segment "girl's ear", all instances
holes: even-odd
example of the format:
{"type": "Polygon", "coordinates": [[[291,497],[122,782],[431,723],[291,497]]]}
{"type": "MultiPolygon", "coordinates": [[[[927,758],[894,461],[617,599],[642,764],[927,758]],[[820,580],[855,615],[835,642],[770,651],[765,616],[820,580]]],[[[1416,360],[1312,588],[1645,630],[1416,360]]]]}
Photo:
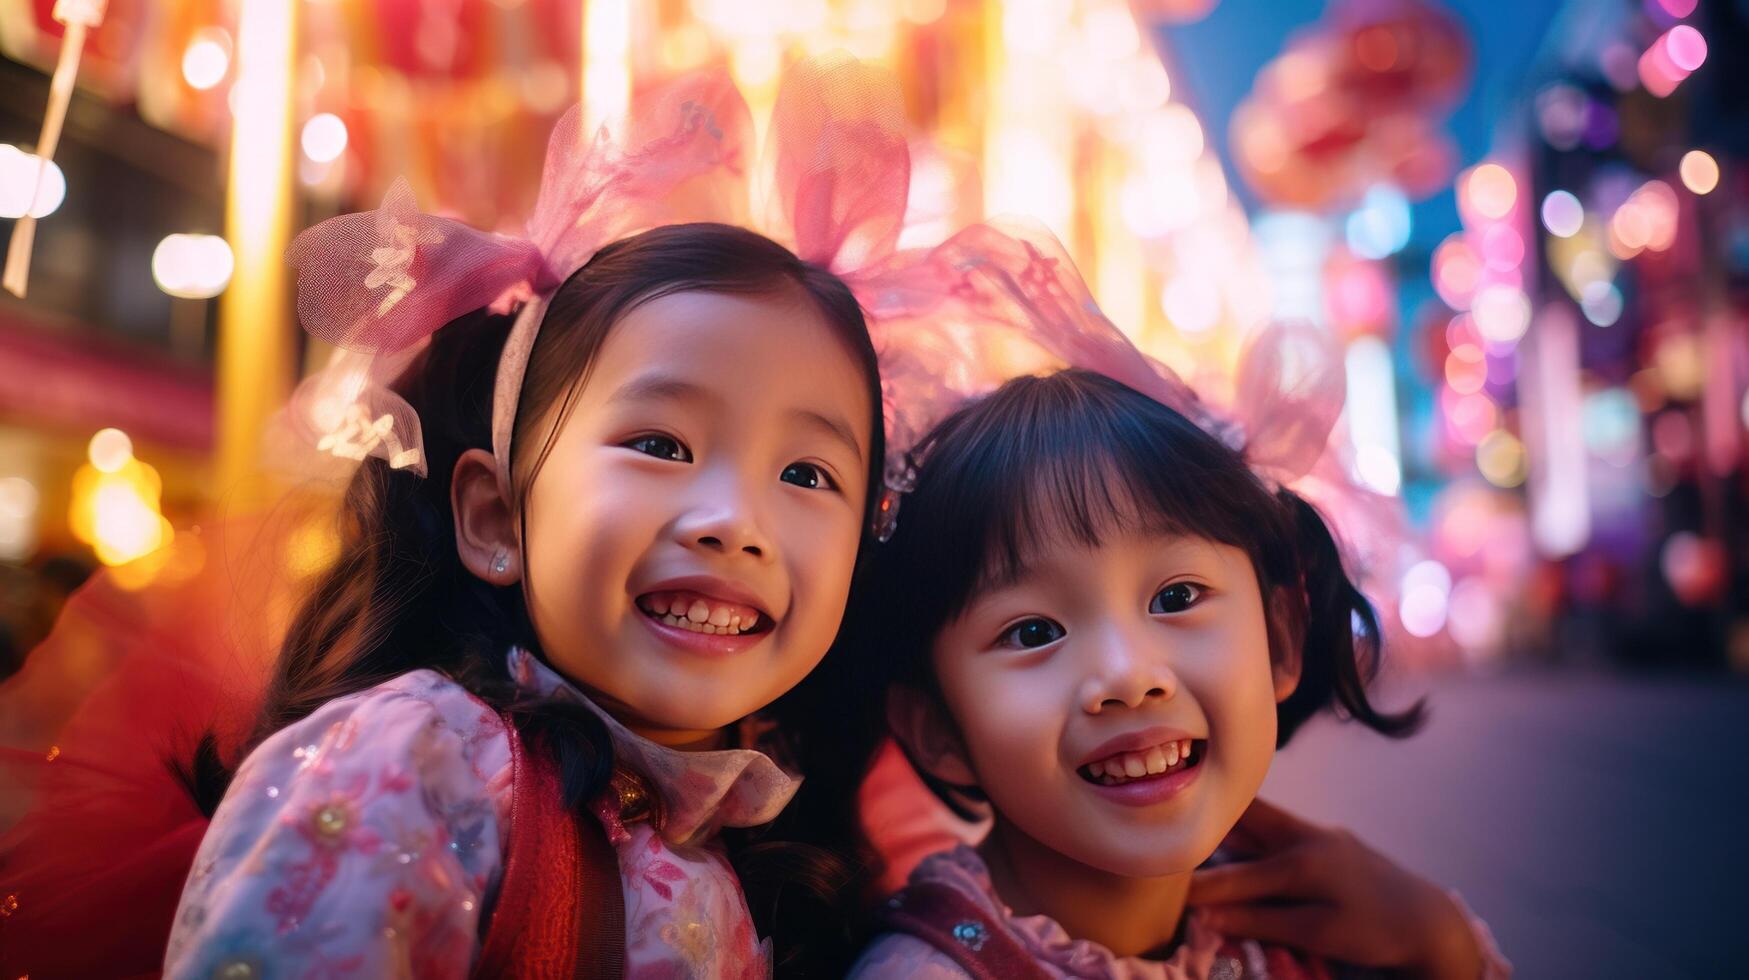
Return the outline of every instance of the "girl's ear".
{"type": "Polygon", "coordinates": [[[1275,699],[1279,705],[1293,694],[1300,681],[1303,665],[1303,653],[1307,613],[1304,606],[1304,597],[1298,590],[1282,587],[1274,589],[1270,599],[1271,664],[1275,699]]]}
{"type": "Polygon", "coordinates": [[[905,750],[913,764],[938,781],[957,787],[975,787],[979,782],[971,766],[961,737],[935,699],[911,687],[897,684],[889,690],[886,704],[889,729],[905,750]]]}
{"type": "Polygon", "coordinates": [[[451,480],[451,502],[455,523],[455,534],[458,557],[473,575],[492,585],[507,586],[521,580],[522,568],[517,526],[508,487],[503,485],[495,459],[490,452],[476,448],[465,451],[457,460],[451,480]]]}

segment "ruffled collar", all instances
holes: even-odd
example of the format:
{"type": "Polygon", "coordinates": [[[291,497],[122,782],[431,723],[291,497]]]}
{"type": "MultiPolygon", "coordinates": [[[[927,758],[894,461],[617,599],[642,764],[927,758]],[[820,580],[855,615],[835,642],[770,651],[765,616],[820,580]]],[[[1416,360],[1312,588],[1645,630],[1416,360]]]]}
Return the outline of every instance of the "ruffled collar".
{"type": "Polygon", "coordinates": [[[1186,923],[1185,939],[1167,960],[1121,957],[1094,941],[1073,939],[1056,920],[1044,915],[1015,916],[996,893],[987,867],[976,850],[964,844],[926,858],[911,875],[911,883],[927,881],[948,885],[983,906],[1016,937],[1039,962],[1049,964],[1070,977],[1109,980],[1205,980],[1214,974],[1223,939],[1193,912],[1186,923]]]}
{"type": "Polygon", "coordinates": [[[578,688],[526,650],[513,647],[508,663],[511,676],[522,690],[541,696],[574,701],[583,705],[602,719],[609,731],[618,764],[637,772],[661,797],[661,820],[657,830],[666,843],[676,846],[702,841],[723,826],[742,827],[759,825],[773,820],[798,790],[802,778],[788,772],[759,750],[743,748],[689,752],[662,746],[631,731],[586,697],[578,688]]]}

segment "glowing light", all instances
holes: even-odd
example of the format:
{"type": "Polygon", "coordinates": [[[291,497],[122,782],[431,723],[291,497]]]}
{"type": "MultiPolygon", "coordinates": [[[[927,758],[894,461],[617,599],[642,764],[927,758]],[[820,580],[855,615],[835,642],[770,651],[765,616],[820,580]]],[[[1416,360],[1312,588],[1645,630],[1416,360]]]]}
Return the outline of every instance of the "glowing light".
{"type": "Polygon", "coordinates": [[[348,144],[348,132],[343,120],[331,113],[320,113],[310,118],[302,128],[301,144],[306,157],[318,163],[329,163],[339,158],[348,144]]]}
{"type": "Polygon", "coordinates": [[[181,70],[185,80],[190,87],[204,91],[212,88],[223,80],[230,68],[230,48],[228,35],[221,31],[203,31],[194,38],[185,50],[181,64],[181,70]]]}
{"type": "Polygon", "coordinates": [[[1536,97],[1536,109],[1538,122],[1545,139],[1556,149],[1571,150],[1577,146],[1584,133],[1589,101],[1582,91],[1568,84],[1556,84],[1542,90],[1536,97]]]}
{"type": "Polygon", "coordinates": [[[1694,607],[1716,601],[1726,584],[1728,561],[1723,545],[1716,540],[1701,537],[1689,531],[1679,531],[1666,540],[1661,556],[1661,568],[1680,602],[1694,607]]]}
{"type": "Polygon", "coordinates": [[[1678,19],[1685,18],[1694,12],[1698,4],[1698,0],[1657,0],[1658,4],[1671,16],[1678,19]]]}
{"type": "Polygon", "coordinates": [[[946,12],[947,0],[903,0],[901,7],[902,15],[914,24],[927,25],[940,19],[946,12]]]}
{"type": "Polygon", "coordinates": [[[1498,409],[1486,395],[1479,393],[1461,395],[1447,388],[1441,392],[1441,406],[1445,413],[1448,427],[1455,440],[1462,445],[1474,446],[1496,427],[1498,420],[1498,409]]]}
{"type": "Polygon", "coordinates": [[[1445,626],[1448,610],[1448,594],[1431,586],[1421,585],[1403,592],[1399,605],[1399,617],[1405,629],[1410,635],[1420,638],[1427,638],[1436,635],[1445,626]]]}
{"type": "Polygon", "coordinates": [[[584,72],[582,87],[586,132],[593,132],[601,125],[624,114],[629,106],[631,86],[630,50],[631,16],[629,0],[593,0],[584,7],[584,72]]]}
{"type": "Polygon", "coordinates": [[[113,474],[119,472],[134,459],[131,439],[121,430],[114,428],[105,428],[94,434],[88,445],[88,456],[90,464],[100,472],[113,474]]]}
{"type": "Polygon", "coordinates": [[[1521,430],[1525,436],[1531,467],[1529,486],[1532,540],[1543,555],[1557,559],[1582,549],[1590,534],[1590,514],[1586,480],[1587,464],[1583,442],[1572,437],[1581,424],[1581,395],[1577,322],[1565,309],[1549,308],[1539,318],[1538,331],[1525,353],[1525,383],[1520,385],[1521,430]]]}
{"type": "Polygon", "coordinates": [[[1402,485],[1394,371],[1389,348],[1379,337],[1363,336],[1350,343],[1345,354],[1346,382],[1345,413],[1351,438],[1355,446],[1354,475],[1377,493],[1395,496],[1402,485]]]}
{"type": "Polygon", "coordinates": [[[1659,98],[1668,96],[1695,70],[1703,64],[1707,56],[1707,44],[1700,32],[1687,24],[1679,24],[1660,36],[1639,58],[1637,66],[1638,76],[1648,92],[1659,98]]]}
{"type": "Polygon", "coordinates": [[[99,560],[107,565],[123,565],[154,553],[172,540],[171,527],[158,511],[163,483],[154,469],[130,455],[115,471],[105,471],[94,465],[83,466],[73,476],[69,525],[75,537],[93,546],[99,560]]]}
{"type": "Polygon", "coordinates": [[[1544,198],[1541,208],[1541,217],[1545,228],[1553,235],[1563,238],[1569,238],[1578,233],[1583,226],[1584,214],[1583,208],[1576,196],[1565,190],[1555,190],[1544,198]]]}
{"type": "Polygon", "coordinates": [[[152,261],[153,278],[161,290],[178,298],[201,299],[213,297],[224,291],[232,276],[235,265],[233,254],[225,239],[210,235],[188,234],[172,234],[161,241],[154,251],[152,261]]]}
{"type": "Polygon", "coordinates": [[[1484,288],[1476,294],[1471,307],[1471,314],[1478,330],[1487,341],[1503,345],[1513,344],[1523,336],[1529,325],[1531,311],[1528,298],[1520,289],[1506,285],[1492,285],[1484,288]]]}
{"type": "Polygon", "coordinates": [[[1481,254],[1488,269],[1498,272],[1511,272],[1518,269],[1523,261],[1525,248],[1522,236],[1508,224],[1500,223],[1488,227],[1481,237],[1481,254]]]}
{"type": "Polygon", "coordinates": [[[1624,310],[1624,298],[1620,290],[1613,282],[1601,281],[1593,281],[1582,289],[1581,310],[1589,321],[1598,327],[1610,327],[1618,321],[1624,310]]]}
{"type": "Polygon", "coordinates": [[[1520,486],[1525,480],[1527,473],[1523,443],[1504,429],[1496,429],[1483,438],[1476,448],[1476,464],[1483,477],[1495,486],[1508,489],[1520,486]]]}
{"type": "Polygon", "coordinates": [[[1449,595],[1452,585],[1452,578],[1448,569],[1441,563],[1435,560],[1423,560],[1412,566],[1404,575],[1401,582],[1401,589],[1406,592],[1419,588],[1428,588],[1445,595],[1449,595]]]}
{"type": "Polygon", "coordinates": [[[1456,310],[1468,310],[1482,275],[1482,261],[1461,233],[1455,233],[1446,238],[1435,250],[1432,260],[1433,285],[1443,301],[1456,310]]]}
{"type": "Polygon", "coordinates": [[[1221,298],[1217,285],[1209,276],[1180,275],[1173,278],[1162,290],[1161,303],[1163,312],[1179,332],[1188,335],[1202,335],[1218,324],[1221,312],[1221,298]]]}
{"type": "Polygon", "coordinates": [[[1473,394],[1482,390],[1487,380],[1487,366],[1484,353],[1479,347],[1471,344],[1463,344],[1452,349],[1446,359],[1444,369],[1446,382],[1452,390],[1464,395],[1473,394]]]}
{"type": "Polygon", "coordinates": [[[1498,602],[1485,581],[1477,576],[1462,578],[1454,586],[1448,599],[1449,611],[1447,627],[1450,634],[1459,645],[1472,654],[1490,652],[1499,642],[1503,626],[1498,602]]]}
{"type": "Polygon", "coordinates": [[[1463,181],[1461,195],[1475,212],[1489,219],[1502,219],[1511,213],[1517,197],[1517,185],[1510,172],[1503,166],[1493,163],[1485,163],[1474,168],[1463,181]]]}
{"type": "Polygon", "coordinates": [[[1327,311],[1332,322],[1350,331],[1366,330],[1382,326],[1389,317],[1391,287],[1386,275],[1375,262],[1349,260],[1337,265],[1326,293],[1327,311]]]}
{"type": "Polygon", "coordinates": [[[1690,25],[1676,25],[1663,36],[1662,43],[1672,63],[1679,69],[1691,73],[1699,68],[1705,61],[1708,49],[1704,36],[1690,25]]]}
{"type": "Polygon", "coordinates": [[[1003,161],[987,181],[987,194],[996,212],[1023,212],[1035,215],[1065,238],[1062,233],[1068,226],[1073,213],[1074,187],[1068,164],[1060,151],[1041,134],[1027,130],[1012,130],[999,135],[993,159],[1003,161]]]}
{"type": "Polygon", "coordinates": [[[1638,400],[1626,388],[1609,388],[1585,396],[1582,411],[1582,432],[1585,446],[1594,454],[1606,460],[1619,461],[1632,458],[1638,452],[1641,430],[1638,400]]]}
{"type": "Polygon", "coordinates": [[[1712,156],[1704,151],[1696,149],[1690,151],[1683,156],[1679,165],[1679,172],[1684,185],[1689,190],[1698,195],[1708,194],[1717,187],[1720,177],[1720,167],[1712,156]]]}
{"type": "Polygon", "coordinates": [[[40,493],[30,481],[20,476],[0,477],[0,560],[17,562],[28,558],[35,550],[37,543],[37,528],[40,493]]]}
{"type": "Polygon", "coordinates": [[[1386,185],[1380,185],[1368,190],[1360,207],[1348,216],[1345,227],[1346,239],[1351,250],[1363,258],[1378,260],[1395,253],[1406,245],[1412,233],[1412,222],[1408,199],[1399,189],[1386,185]]]}
{"type": "Polygon", "coordinates": [[[1111,5],[1096,8],[1087,12],[1084,19],[1084,28],[1090,52],[1101,59],[1121,59],[1137,53],[1140,49],[1140,35],[1136,28],[1135,18],[1125,6],[1111,5]]]}
{"type": "Polygon", "coordinates": [[[1198,158],[1204,150],[1204,133],[1192,109],[1180,103],[1173,103],[1150,115],[1142,123],[1141,139],[1143,161],[1149,168],[1178,166],[1198,158]]]}
{"type": "Polygon", "coordinates": [[[52,161],[44,161],[35,154],[27,153],[10,144],[0,144],[0,218],[13,219],[23,217],[27,210],[34,217],[40,219],[52,214],[64,202],[66,183],[62,170],[52,161]]]}

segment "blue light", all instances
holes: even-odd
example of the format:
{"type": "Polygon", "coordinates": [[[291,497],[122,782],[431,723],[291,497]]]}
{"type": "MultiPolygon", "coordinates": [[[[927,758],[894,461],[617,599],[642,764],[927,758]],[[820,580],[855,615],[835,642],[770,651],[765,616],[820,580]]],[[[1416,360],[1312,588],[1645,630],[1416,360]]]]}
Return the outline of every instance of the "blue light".
{"type": "Polygon", "coordinates": [[[1399,189],[1390,185],[1377,185],[1367,192],[1359,208],[1348,216],[1345,227],[1347,245],[1356,255],[1369,260],[1382,259],[1402,249],[1411,237],[1412,223],[1408,199],[1399,189]]]}

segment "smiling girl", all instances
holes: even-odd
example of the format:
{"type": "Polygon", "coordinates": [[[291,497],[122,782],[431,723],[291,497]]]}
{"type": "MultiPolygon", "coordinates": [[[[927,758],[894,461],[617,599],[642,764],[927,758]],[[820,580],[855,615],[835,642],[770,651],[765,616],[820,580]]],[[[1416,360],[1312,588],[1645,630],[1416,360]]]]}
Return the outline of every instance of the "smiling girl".
{"type": "Polygon", "coordinates": [[[346,491],[338,557],[294,618],[268,686],[253,747],[225,788],[183,890],[164,965],[167,976],[532,976],[761,977],[802,955],[818,910],[836,907],[842,858],[806,843],[810,828],[774,823],[809,770],[779,702],[819,663],[836,635],[869,519],[884,439],[875,355],[858,302],[842,278],[763,236],[725,223],[672,223],[684,204],[744,180],[746,111],[724,79],[662,96],[624,147],[582,139],[573,119],[555,137],[528,241],[506,239],[418,213],[395,191],[380,212],[331,219],[294,245],[305,328],[396,369],[342,389],[362,399],[364,425],[330,432],[323,445],[365,460],[346,491]],[[781,880],[793,900],[758,891],[781,880]]]}

